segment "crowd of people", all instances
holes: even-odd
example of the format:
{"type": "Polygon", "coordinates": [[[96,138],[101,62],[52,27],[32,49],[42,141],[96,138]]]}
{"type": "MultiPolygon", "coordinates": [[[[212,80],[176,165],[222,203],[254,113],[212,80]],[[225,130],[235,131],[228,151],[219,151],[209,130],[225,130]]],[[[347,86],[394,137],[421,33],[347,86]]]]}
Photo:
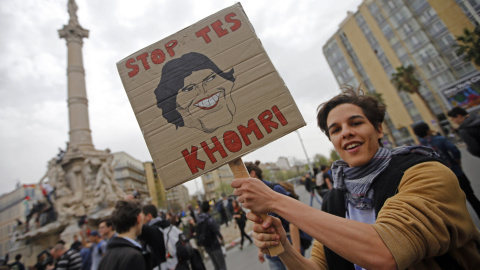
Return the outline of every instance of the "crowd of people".
{"type": "MultiPolygon", "coordinates": [[[[110,218],[99,221],[98,230],[83,229],[68,250],[63,240],[38,255],[38,262],[32,269],[107,270],[127,269],[152,270],[205,270],[204,260],[208,257],[216,270],[227,270],[224,251],[225,240],[220,230],[221,225],[238,227],[241,251],[246,240],[258,247],[258,261],[267,261],[271,270],[297,269],[480,269],[480,235],[466,207],[467,200],[480,218],[480,202],[474,193],[469,180],[462,169],[460,151],[452,142],[431,130],[427,123],[417,123],[413,129],[421,145],[399,147],[391,150],[384,148],[380,141],[384,136],[382,126],[386,108],[374,98],[350,88],[320,106],[317,117],[319,127],[329,139],[341,158],[330,165],[323,165],[305,174],[302,180],[310,196],[310,205],[300,202],[293,185],[287,182],[275,183],[265,180],[259,162],[245,164],[251,178],[235,179],[231,184],[235,192],[229,197],[224,194],[217,200],[198,202],[196,206],[189,205],[183,214],[163,213],[152,204],[144,205],[131,196],[117,202],[110,218]],[[282,244],[284,252],[272,257],[268,249],[282,244]],[[254,222],[252,238],[244,231],[248,220],[254,222]],[[315,199],[321,206],[321,210],[311,207],[315,199]],[[305,250],[312,247],[310,259],[305,257],[305,250]],[[212,214],[212,209],[219,215],[217,221],[212,214]],[[188,216],[184,225],[181,216],[188,216]],[[259,214],[269,214],[265,219],[259,214]]],[[[456,107],[448,114],[459,126],[459,134],[466,143],[468,151],[477,157],[480,150],[480,119],[456,107]]],[[[20,255],[9,269],[24,269],[20,255]]]]}

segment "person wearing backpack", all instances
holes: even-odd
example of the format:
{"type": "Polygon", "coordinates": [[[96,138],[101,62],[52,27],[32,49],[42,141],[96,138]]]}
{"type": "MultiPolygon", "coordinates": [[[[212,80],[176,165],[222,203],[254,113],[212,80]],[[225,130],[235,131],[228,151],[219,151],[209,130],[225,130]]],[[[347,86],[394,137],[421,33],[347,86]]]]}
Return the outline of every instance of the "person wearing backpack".
{"type": "Polygon", "coordinates": [[[141,234],[139,238],[142,242],[144,247],[149,253],[149,264],[151,268],[147,270],[158,268],[159,269],[162,263],[166,262],[166,253],[164,235],[162,231],[158,228],[164,229],[170,226],[170,222],[159,217],[157,208],[153,204],[142,206],[142,211],[145,216],[141,234]]]}
{"type": "Polygon", "coordinates": [[[196,230],[197,244],[204,247],[206,251],[211,259],[214,266],[215,270],[227,270],[226,264],[221,247],[223,246],[224,242],[222,234],[220,232],[219,227],[217,223],[209,213],[210,211],[210,205],[208,201],[204,201],[201,205],[202,212],[198,216],[198,220],[196,230]]]}
{"type": "Polygon", "coordinates": [[[458,179],[461,188],[465,194],[468,201],[480,219],[480,200],[475,195],[470,182],[463,170],[461,166],[461,152],[453,143],[443,136],[434,135],[427,124],[422,121],[413,127],[414,133],[419,137],[421,145],[430,147],[439,154],[441,159],[447,167],[451,169],[458,179]]]}
{"type": "Polygon", "coordinates": [[[477,115],[471,115],[464,109],[460,107],[456,107],[448,112],[448,115],[455,124],[459,125],[458,129],[458,133],[461,139],[465,142],[467,146],[467,150],[473,155],[480,158],[480,117],[477,115]]]}

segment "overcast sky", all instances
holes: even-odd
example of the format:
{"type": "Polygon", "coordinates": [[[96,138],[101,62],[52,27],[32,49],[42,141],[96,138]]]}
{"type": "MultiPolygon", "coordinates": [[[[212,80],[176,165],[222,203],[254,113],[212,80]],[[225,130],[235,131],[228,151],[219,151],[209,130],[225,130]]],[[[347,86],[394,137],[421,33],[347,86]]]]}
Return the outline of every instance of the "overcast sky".
{"type": "MultiPolygon", "coordinates": [[[[66,60],[67,51],[65,40],[59,39],[58,30],[68,23],[67,0],[1,0],[0,5],[0,26],[1,30],[0,61],[0,193],[12,191],[16,183],[37,183],[46,172],[48,160],[56,156],[59,147],[64,149],[68,139],[68,128],[66,60]]],[[[116,62],[133,53],[174,33],[236,2],[232,1],[208,0],[195,1],[127,0],[77,0],[78,9],[77,14],[81,27],[90,30],[90,38],[84,39],[83,56],[89,105],[90,126],[95,147],[102,150],[108,148],[115,152],[124,151],[142,161],[152,161],[116,69],[116,62]]],[[[349,10],[354,12],[362,0],[327,1],[323,0],[281,0],[277,1],[245,0],[241,3],[265,49],[291,92],[308,126],[298,129],[310,159],[317,153],[328,155],[332,146],[316,125],[315,117],[317,106],[338,93],[338,86],[322,52],[322,47],[335,32],[349,10]]],[[[298,135],[294,132],[244,157],[243,161],[275,162],[280,155],[291,159],[306,160],[298,135]]],[[[196,185],[191,181],[187,185],[192,193],[196,185]]]]}

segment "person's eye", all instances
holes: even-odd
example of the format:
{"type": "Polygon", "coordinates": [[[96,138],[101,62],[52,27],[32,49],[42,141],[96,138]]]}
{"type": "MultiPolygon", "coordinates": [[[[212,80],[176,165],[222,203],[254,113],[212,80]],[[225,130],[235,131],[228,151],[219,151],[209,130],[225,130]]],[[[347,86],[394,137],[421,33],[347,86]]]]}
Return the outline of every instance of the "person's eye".
{"type": "Polygon", "coordinates": [[[212,75],[207,78],[206,78],[205,82],[209,82],[215,79],[217,75],[214,74],[212,75]]]}
{"type": "Polygon", "coordinates": [[[341,128],[333,128],[330,130],[330,134],[334,134],[338,132],[340,129],[341,128]]]}
{"type": "Polygon", "coordinates": [[[352,126],[357,126],[363,124],[363,122],[361,121],[356,121],[352,123],[352,126]]]}
{"type": "Polygon", "coordinates": [[[181,89],[182,92],[188,92],[194,89],[195,87],[195,85],[189,85],[181,89]]]}

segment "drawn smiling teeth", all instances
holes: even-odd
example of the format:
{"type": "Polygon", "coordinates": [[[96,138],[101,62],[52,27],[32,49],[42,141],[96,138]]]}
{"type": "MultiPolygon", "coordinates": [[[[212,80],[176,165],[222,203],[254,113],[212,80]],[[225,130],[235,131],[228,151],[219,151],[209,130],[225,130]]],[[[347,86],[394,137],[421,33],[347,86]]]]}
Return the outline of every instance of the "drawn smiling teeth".
{"type": "Polygon", "coordinates": [[[208,97],[203,99],[196,103],[194,105],[202,109],[207,110],[214,108],[218,103],[220,92],[216,92],[218,93],[212,95],[208,97]]]}

